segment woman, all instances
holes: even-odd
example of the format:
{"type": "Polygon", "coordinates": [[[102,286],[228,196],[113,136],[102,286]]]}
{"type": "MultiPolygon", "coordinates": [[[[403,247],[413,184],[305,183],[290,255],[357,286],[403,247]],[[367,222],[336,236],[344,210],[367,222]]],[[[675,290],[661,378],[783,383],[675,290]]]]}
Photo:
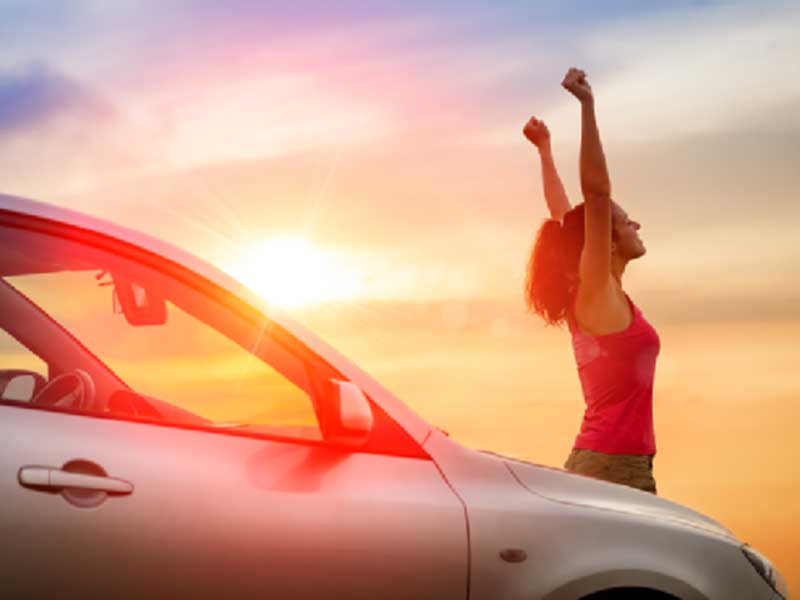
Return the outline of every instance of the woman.
{"type": "Polygon", "coordinates": [[[623,209],[611,200],[611,187],[595,117],[593,94],[583,71],[572,68],[567,73],[561,84],[580,101],[582,118],[580,177],[584,203],[571,208],[553,161],[547,127],[534,117],[525,125],[524,134],[540,151],[545,195],[552,219],[545,222],[539,230],[528,267],[526,297],[529,308],[550,324],[568,324],[586,407],[580,431],[564,467],[570,471],[630,486],[656,494],[656,485],[652,472],[653,457],[656,453],[652,411],[655,365],[660,346],[658,335],[623,289],[622,276],[628,263],[644,255],[646,250],[638,234],[639,224],[631,220],[623,209]]]}

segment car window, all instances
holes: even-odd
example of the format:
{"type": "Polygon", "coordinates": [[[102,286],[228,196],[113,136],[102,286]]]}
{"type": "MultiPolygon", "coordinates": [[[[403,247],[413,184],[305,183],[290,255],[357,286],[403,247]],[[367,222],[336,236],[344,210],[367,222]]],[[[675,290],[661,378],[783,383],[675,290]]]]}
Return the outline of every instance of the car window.
{"type": "Polygon", "coordinates": [[[92,402],[71,402],[46,389],[40,393],[43,406],[101,412],[122,417],[140,417],[226,429],[237,429],[294,437],[321,439],[312,399],[314,391],[310,366],[278,339],[276,326],[268,321],[255,322],[238,313],[230,304],[235,301],[220,290],[211,295],[182,278],[122,254],[71,239],[10,228],[0,228],[0,284],[0,327],[7,339],[14,340],[2,357],[12,368],[41,368],[43,362],[51,382],[59,375],[81,379],[94,395],[92,402]],[[38,355],[38,361],[22,360],[22,348],[30,348],[29,355],[38,355]]]}

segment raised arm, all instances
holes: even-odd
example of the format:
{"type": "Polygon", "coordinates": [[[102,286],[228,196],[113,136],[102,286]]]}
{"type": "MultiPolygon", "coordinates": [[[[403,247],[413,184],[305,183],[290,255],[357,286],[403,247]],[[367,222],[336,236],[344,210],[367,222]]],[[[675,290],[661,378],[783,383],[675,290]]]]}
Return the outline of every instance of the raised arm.
{"type": "Polygon", "coordinates": [[[535,117],[531,117],[524,127],[523,132],[526,138],[537,147],[540,156],[544,196],[552,219],[562,220],[564,215],[572,208],[556,168],[551,149],[550,133],[545,123],[535,117]]]}
{"type": "Polygon", "coordinates": [[[580,172],[581,186],[585,202],[585,241],[580,263],[581,294],[587,297],[607,290],[611,279],[611,255],[612,229],[611,186],[596,120],[593,93],[582,70],[570,68],[561,84],[580,101],[582,125],[580,157],[580,172]]]}
{"type": "Polygon", "coordinates": [[[610,198],[611,192],[611,185],[595,115],[595,105],[592,90],[586,78],[585,72],[571,67],[563,80],[562,85],[579,100],[581,105],[582,127],[580,158],[580,175],[582,191],[585,198],[589,196],[602,196],[610,198]]]}

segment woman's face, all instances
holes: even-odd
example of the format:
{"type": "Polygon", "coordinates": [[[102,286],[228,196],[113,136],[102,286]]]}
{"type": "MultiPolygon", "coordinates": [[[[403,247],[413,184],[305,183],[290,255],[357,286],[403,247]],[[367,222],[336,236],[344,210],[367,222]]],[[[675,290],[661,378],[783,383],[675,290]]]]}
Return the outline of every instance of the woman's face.
{"type": "Polygon", "coordinates": [[[642,256],[646,253],[646,249],[638,233],[640,227],[639,223],[631,220],[626,211],[617,204],[612,202],[612,225],[615,236],[612,247],[612,251],[625,260],[632,260],[642,256]]]}

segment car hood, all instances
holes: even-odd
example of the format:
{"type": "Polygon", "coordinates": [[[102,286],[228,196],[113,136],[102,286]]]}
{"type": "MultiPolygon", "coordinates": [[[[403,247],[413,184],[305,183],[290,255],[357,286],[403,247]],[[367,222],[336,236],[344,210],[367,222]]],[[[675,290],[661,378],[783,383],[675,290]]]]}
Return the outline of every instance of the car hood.
{"type": "Polygon", "coordinates": [[[520,484],[530,492],[552,501],[644,516],[668,521],[697,529],[738,542],[732,532],[713,519],[689,508],[654,495],[627,486],[615,484],[553,468],[504,457],[500,457],[520,484]]]}

